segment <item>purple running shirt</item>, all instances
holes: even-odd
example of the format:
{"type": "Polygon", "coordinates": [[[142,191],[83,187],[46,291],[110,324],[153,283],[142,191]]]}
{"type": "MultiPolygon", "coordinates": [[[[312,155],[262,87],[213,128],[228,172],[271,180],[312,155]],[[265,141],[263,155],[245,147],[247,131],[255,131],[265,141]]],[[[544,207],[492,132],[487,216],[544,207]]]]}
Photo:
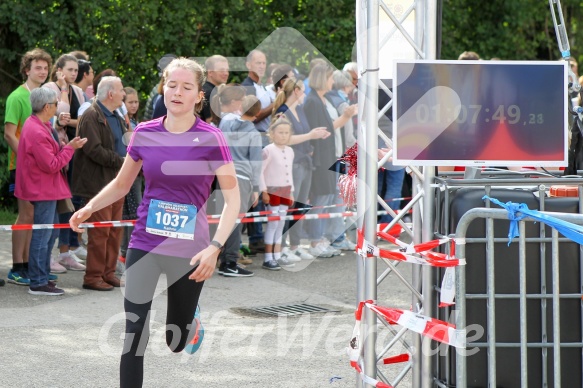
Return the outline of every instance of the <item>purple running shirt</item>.
{"type": "Polygon", "coordinates": [[[168,132],[163,125],[164,117],[139,124],[134,130],[127,150],[130,157],[135,161],[142,160],[145,180],[145,190],[142,201],[137,211],[137,221],[128,247],[164,255],[187,258],[191,258],[210,244],[206,207],[206,202],[209,197],[216,169],[232,161],[230,151],[221,131],[201,120],[197,117],[193,127],[187,131],[179,134],[168,132]],[[195,205],[198,211],[195,225],[194,240],[186,240],[156,235],[146,232],[146,223],[149,205],[152,199],[177,203],[195,205]]]}

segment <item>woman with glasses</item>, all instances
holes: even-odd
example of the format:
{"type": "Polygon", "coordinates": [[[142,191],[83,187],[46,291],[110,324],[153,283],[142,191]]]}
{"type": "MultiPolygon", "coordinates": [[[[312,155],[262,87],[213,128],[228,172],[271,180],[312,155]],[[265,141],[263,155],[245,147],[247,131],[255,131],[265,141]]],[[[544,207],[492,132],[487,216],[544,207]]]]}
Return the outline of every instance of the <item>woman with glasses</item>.
{"type": "MultiPolygon", "coordinates": [[[[30,97],[32,109],[32,114],[24,123],[17,154],[17,163],[19,167],[16,177],[15,196],[21,200],[30,201],[34,208],[34,224],[58,224],[57,201],[72,198],[63,168],[69,164],[75,150],[83,146],[87,140],[76,137],[62,147],[59,142],[57,133],[53,129],[49,121],[56,115],[58,101],[56,92],[47,88],[37,88],[32,91],[30,97]]],[[[56,287],[55,283],[48,280],[50,270],[51,252],[58,233],[58,229],[37,229],[32,232],[29,257],[30,294],[61,296],[65,291],[56,287]]]]}

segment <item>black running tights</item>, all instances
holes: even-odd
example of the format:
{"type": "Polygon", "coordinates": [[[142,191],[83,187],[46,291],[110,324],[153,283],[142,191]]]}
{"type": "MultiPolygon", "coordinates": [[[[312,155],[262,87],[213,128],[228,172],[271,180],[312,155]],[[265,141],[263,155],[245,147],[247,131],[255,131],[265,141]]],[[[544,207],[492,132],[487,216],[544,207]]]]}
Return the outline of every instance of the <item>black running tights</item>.
{"type": "Polygon", "coordinates": [[[152,302],[160,274],[164,272],[167,276],[167,292],[168,298],[166,324],[166,342],[172,352],[181,352],[194,334],[190,331],[198,301],[204,282],[196,282],[187,278],[195,269],[190,264],[190,259],[158,255],[135,249],[128,249],[126,259],[126,273],[124,307],[126,314],[126,327],[123,353],[121,357],[120,372],[120,388],[142,387],[144,356],[149,336],[149,324],[152,302]]]}

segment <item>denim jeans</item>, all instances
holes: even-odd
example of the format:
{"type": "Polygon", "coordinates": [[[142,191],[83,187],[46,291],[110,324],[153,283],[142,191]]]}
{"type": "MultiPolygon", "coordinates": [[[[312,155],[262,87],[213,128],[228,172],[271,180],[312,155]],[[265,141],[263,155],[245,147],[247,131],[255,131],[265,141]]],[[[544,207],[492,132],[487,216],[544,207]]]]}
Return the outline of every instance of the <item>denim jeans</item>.
{"type": "MultiPolygon", "coordinates": [[[[70,247],[79,247],[78,237],[76,232],[69,228],[59,229],[58,237],[59,241],[58,246],[60,247],[64,245],[68,245],[70,247]]],[[[68,224],[73,213],[64,213],[58,215],[59,223],[68,224]]]]}
{"type": "MultiPolygon", "coordinates": [[[[51,253],[58,234],[58,229],[36,229],[32,231],[32,237],[30,245],[29,262],[29,269],[30,287],[38,287],[48,284],[48,277],[50,270],[50,265],[51,253]]],[[[51,224],[60,222],[56,210],[56,206],[57,200],[53,201],[32,201],[34,208],[34,224],[51,224]]]]}
{"type": "MultiPolygon", "coordinates": [[[[396,170],[396,171],[388,170],[379,170],[378,175],[378,193],[380,197],[384,199],[389,207],[394,210],[399,209],[401,201],[395,201],[391,199],[401,197],[402,188],[405,174],[405,169],[396,170]]],[[[379,217],[379,223],[389,223],[394,218],[387,214],[379,217]]],[[[385,209],[379,206],[379,210],[383,210],[385,209]]]]}
{"type": "MultiPolygon", "coordinates": [[[[70,247],[79,247],[78,236],[76,232],[69,228],[64,228],[59,230],[58,236],[59,240],[58,245],[60,247],[64,245],[68,245],[70,247]]],[[[64,213],[59,215],[59,223],[68,224],[71,217],[73,213],[64,213]]],[[[70,187],[72,182],[73,162],[72,158],[68,165],[67,175],[67,179],[70,187]]],[[[79,210],[81,208],[82,198],[77,196],[73,196],[72,200],[75,210],[79,210]]]]}

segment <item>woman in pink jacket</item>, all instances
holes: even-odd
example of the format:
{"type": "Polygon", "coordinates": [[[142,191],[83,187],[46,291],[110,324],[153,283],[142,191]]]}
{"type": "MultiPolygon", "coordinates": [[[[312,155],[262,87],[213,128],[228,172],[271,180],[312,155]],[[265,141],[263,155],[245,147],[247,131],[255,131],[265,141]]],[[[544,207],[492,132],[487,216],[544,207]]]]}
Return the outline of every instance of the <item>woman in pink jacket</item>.
{"type": "MultiPolygon", "coordinates": [[[[17,154],[17,162],[21,167],[16,176],[15,196],[20,199],[30,201],[34,207],[34,224],[49,224],[58,223],[57,208],[57,200],[72,198],[63,169],[70,161],[75,150],[83,146],[87,140],[76,137],[61,149],[57,134],[52,127],[49,121],[56,114],[58,100],[56,91],[46,88],[37,88],[32,91],[30,97],[32,109],[32,114],[25,122],[23,126],[17,154]]],[[[54,283],[48,280],[51,253],[58,231],[54,229],[39,229],[33,230],[29,256],[30,294],[39,295],[62,295],[64,291],[56,287],[54,283]]]]}

